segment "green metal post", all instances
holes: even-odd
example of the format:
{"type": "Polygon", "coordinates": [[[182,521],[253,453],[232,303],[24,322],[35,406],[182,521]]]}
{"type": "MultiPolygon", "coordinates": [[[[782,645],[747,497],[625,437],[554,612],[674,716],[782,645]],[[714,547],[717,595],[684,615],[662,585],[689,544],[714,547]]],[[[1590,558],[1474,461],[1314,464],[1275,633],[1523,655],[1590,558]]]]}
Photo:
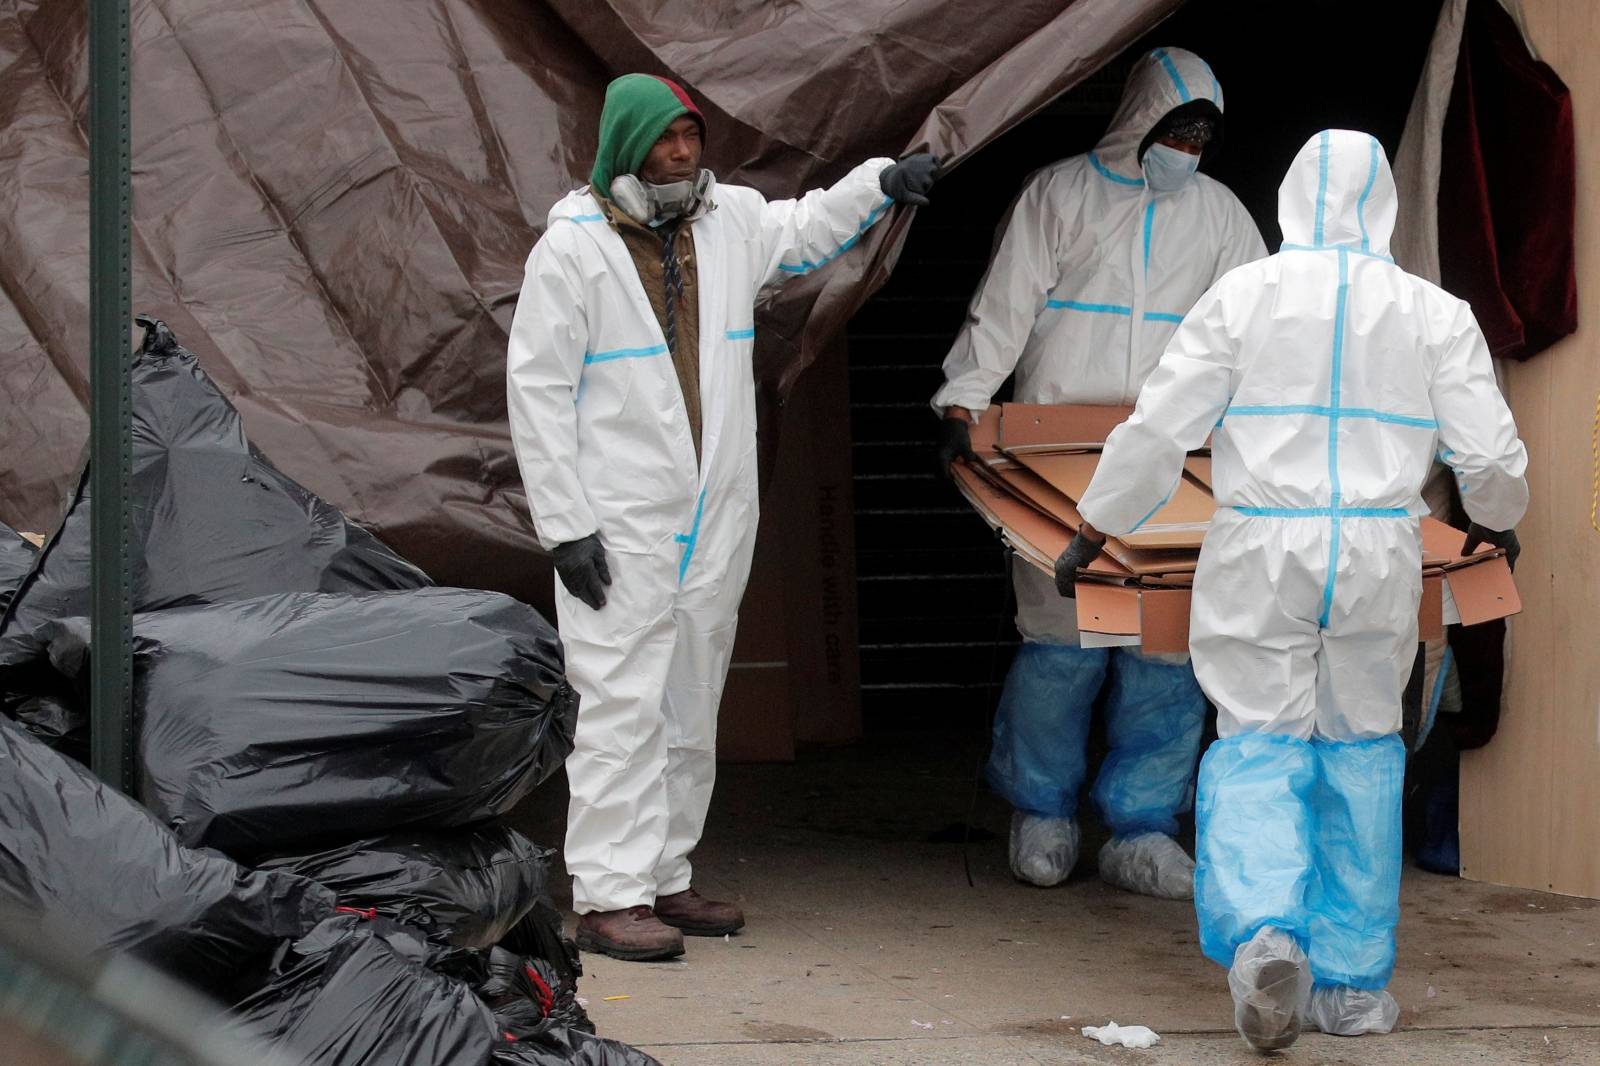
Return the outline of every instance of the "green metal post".
{"type": "Polygon", "coordinates": [[[131,334],[130,173],[130,44],[128,0],[89,0],[90,306],[91,475],[92,557],[91,760],[94,771],[107,783],[125,792],[133,787],[133,747],[131,645],[132,632],[128,497],[131,467],[130,338],[131,334]]]}

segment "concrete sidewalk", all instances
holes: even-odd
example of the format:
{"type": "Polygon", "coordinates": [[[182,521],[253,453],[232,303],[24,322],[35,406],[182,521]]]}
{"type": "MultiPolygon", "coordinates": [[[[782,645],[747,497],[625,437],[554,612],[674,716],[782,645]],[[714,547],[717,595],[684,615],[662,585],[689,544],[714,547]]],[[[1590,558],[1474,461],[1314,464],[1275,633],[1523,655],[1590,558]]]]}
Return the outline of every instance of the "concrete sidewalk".
{"type": "MultiPolygon", "coordinates": [[[[1224,973],[1199,955],[1191,905],[1146,899],[1103,886],[1092,874],[1094,851],[1088,845],[1079,871],[1066,886],[1042,891],[1012,881],[1005,863],[1005,810],[986,797],[978,810],[982,839],[969,845],[974,887],[964,877],[960,834],[972,789],[970,753],[957,743],[878,744],[812,756],[793,766],[723,767],[706,840],[696,857],[698,888],[743,903],[749,930],[729,939],[691,939],[683,961],[632,965],[587,954],[581,991],[602,1034],[643,1046],[666,1064],[1226,1063],[1258,1061],[1233,1033],[1224,973]],[[1149,1052],[1102,1047],[1077,1030],[1110,1021],[1151,1026],[1164,1040],[1149,1052]]],[[[1405,883],[1399,966],[1391,989],[1404,1007],[1400,1032],[1384,1038],[1305,1037],[1282,1061],[1298,1063],[1600,1063],[1600,904],[1410,873],[1405,883]]],[[[559,840],[560,813],[548,799],[526,819],[540,839],[559,840]]]]}

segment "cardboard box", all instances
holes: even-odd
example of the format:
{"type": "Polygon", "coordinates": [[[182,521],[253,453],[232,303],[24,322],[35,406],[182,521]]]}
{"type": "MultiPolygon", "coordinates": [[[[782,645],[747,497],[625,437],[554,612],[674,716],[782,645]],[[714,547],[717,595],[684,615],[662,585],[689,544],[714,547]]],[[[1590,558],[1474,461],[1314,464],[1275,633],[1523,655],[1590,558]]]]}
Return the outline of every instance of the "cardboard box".
{"type": "MultiPolygon", "coordinates": [[[[991,406],[973,428],[972,437],[979,464],[959,464],[954,471],[957,487],[1023,561],[1048,573],[1083,521],[1075,504],[1090,481],[1106,436],[1132,412],[1128,407],[1006,404],[991,406]]],[[[1210,491],[1211,467],[1209,453],[1197,453],[1188,460],[1177,492],[1138,534],[1107,540],[1105,552],[1088,567],[1077,588],[1078,622],[1085,646],[1139,646],[1150,652],[1186,652],[1192,579],[1201,541],[1216,509],[1210,491]]],[[[1522,607],[1503,552],[1494,548],[1463,556],[1465,533],[1426,516],[1421,520],[1423,543],[1423,593],[1419,607],[1419,639],[1438,639],[1447,624],[1474,624],[1519,613],[1522,607]]]]}

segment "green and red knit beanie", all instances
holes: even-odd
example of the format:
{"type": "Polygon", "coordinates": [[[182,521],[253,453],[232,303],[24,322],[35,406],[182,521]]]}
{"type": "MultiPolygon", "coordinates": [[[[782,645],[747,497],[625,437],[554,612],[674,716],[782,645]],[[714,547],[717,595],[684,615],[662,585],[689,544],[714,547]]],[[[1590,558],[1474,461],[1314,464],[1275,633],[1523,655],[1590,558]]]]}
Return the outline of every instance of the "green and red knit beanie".
{"type": "Polygon", "coordinates": [[[680,86],[669,80],[645,74],[628,74],[613,80],[607,88],[600,123],[599,145],[590,178],[591,188],[601,196],[609,196],[612,182],[619,175],[636,173],[663,132],[679,117],[686,114],[695,119],[705,138],[705,120],[699,109],[680,86]]]}

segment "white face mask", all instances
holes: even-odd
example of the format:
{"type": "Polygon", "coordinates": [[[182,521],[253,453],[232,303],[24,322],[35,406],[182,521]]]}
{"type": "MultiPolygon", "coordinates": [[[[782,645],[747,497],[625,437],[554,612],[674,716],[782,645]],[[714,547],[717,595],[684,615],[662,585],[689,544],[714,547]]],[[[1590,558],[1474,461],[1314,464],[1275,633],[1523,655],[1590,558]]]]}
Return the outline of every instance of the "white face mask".
{"type": "Polygon", "coordinates": [[[1149,188],[1157,193],[1174,191],[1179,188],[1196,172],[1200,159],[1199,155],[1190,153],[1159,143],[1153,143],[1146,151],[1142,161],[1142,168],[1149,188]]]}

